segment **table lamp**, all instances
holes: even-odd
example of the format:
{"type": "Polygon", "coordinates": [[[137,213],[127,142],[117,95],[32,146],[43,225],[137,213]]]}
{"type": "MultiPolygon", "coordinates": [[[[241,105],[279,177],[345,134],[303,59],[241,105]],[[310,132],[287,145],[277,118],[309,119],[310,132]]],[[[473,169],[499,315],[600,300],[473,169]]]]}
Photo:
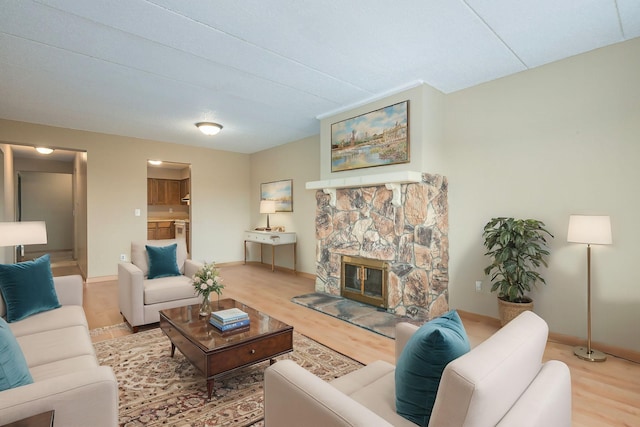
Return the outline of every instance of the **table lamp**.
{"type": "Polygon", "coordinates": [[[261,200],[260,205],[260,213],[264,213],[267,214],[267,224],[265,229],[266,231],[270,231],[271,230],[269,222],[269,214],[276,213],[276,202],[272,200],[261,200]]]}
{"type": "Polygon", "coordinates": [[[591,244],[605,245],[612,244],[612,237],[610,220],[610,216],[576,215],[570,215],[569,221],[567,242],[587,244],[587,319],[588,323],[587,327],[588,335],[586,348],[583,346],[575,347],[574,354],[581,359],[593,362],[602,362],[606,360],[606,354],[597,350],[591,348],[591,244]]]}

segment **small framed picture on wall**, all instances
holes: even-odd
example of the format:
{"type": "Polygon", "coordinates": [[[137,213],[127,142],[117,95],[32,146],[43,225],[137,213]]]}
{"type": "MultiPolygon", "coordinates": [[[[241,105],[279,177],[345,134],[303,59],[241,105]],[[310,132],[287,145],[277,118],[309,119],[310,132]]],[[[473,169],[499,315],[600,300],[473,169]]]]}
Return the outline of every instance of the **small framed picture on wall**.
{"type": "Polygon", "coordinates": [[[266,200],[275,201],[276,208],[276,212],[293,212],[292,183],[292,179],[276,181],[261,184],[260,192],[262,201],[266,200]]]}

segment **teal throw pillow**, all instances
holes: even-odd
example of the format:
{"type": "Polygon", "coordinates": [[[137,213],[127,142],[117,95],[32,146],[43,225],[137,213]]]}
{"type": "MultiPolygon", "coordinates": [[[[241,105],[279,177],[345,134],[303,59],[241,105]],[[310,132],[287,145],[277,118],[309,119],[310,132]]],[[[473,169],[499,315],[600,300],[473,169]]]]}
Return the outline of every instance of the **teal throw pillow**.
{"type": "Polygon", "coordinates": [[[421,426],[427,426],[429,422],[443,370],[449,362],[467,353],[470,349],[470,344],[466,332],[459,316],[456,311],[452,310],[445,314],[422,325],[410,338],[398,359],[395,374],[396,400],[396,410],[399,415],[421,426]]]}
{"type": "Polygon", "coordinates": [[[6,318],[8,322],[18,321],[32,315],[60,307],[53,281],[49,255],[47,254],[34,260],[11,264],[0,264],[0,290],[6,305],[6,318]]]}
{"type": "Polygon", "coordinates": [[[9,326],[4,319],[0,317],[0,391],[6,390],[24,385],[34,383],[21,349],[9,326]]]}
{"type": "Polygon", "coordinates": [[[181,275],[177,263],[176,253],[177,245],[175,242],[174,244],[162,247],[158,247],[145,245],[148,256],[149,270],[148,277],[149,279],[181,275]]]}

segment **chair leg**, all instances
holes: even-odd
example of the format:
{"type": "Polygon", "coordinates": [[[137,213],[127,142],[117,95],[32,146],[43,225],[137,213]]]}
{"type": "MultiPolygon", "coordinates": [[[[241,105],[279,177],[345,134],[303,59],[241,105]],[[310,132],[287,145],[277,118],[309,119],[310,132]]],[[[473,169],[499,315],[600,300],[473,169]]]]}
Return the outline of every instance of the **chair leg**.
{"type": "Polygon", "coordinates": [[[138,332],[139,328],[139,326],[132,326],[128,321],[124,315],[122,316],[125,323],[127,324],[134,334],[138,332]]]}

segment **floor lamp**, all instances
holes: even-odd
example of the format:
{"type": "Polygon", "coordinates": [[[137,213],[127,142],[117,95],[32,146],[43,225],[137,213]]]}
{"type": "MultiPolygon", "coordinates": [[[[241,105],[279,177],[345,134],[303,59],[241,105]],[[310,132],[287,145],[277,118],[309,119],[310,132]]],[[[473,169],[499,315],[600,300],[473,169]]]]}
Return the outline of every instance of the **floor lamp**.
{"type": "Polygon", "coordinates": [[[605,245],[612,244],[612,237],[610,220],[610,216],[576,215],[571,215],[569,221],[567,242],[587,244],[587,310],[588,330],[587,347],[581,346],[574,348],[574,354],[581,359],[593,362],[602,362],[606,360],[606,354],[597,350],[591,348],[591,244],[605,245]]]}
{"type": "Polygon", "coordinates": [[[0,247],[15,246],[19,246],[33,244],[47,244],[47,238],[46,227],[44,221],[26,221],[22,222],[0,222],[0,247]]]}

